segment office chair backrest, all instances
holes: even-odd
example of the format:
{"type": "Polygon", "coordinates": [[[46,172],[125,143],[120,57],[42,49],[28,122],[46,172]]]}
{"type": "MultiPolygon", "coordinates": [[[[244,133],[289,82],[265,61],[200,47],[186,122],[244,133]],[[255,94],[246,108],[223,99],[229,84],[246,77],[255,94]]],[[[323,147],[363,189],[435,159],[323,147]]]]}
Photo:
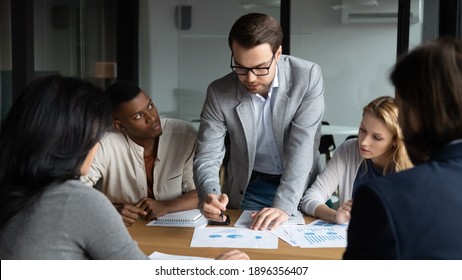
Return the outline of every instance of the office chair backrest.
{"type": "MultiPolygon", "coordinates": [[[[322,135],[320,141],[319,152],[326,155],[326,159],[329,160],[331,156],[331,152],[335,150],[336,148],[336,146],[334,140],[333,135],[322,135]]],[[[329,123],[325,121],[322,121],[322,125],[329,125],[329,123]]]]}
{"type": "Polygon", "coordinates": [[[356,135],[348,135],[350,136],[346,137],[345,141],[351,139],[358,138],[358,136],[356,135]]]}

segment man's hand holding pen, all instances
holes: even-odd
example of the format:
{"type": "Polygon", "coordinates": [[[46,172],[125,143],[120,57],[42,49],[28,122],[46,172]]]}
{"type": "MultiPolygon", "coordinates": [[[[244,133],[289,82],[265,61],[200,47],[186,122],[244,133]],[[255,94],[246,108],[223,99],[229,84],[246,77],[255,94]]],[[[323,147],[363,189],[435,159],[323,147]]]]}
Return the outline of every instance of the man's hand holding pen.
{"type": "Polygon", "coordinates": [[[221,222],[226,220],[226,216],[222,214],[225,210],[226,212],[226,207],[229,201],[228,196],[225,194],[219,194],[215,192],[216,193],[210,194],[208,194],[204,201],[202,205],[202,212],[207,219],[221,222]]]}

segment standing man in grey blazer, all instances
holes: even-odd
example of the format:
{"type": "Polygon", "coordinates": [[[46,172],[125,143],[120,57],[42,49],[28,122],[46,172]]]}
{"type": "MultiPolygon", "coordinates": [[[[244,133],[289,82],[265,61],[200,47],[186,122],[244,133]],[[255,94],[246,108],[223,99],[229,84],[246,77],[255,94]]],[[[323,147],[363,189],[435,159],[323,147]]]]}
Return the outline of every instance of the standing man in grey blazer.
{"type": "Polygon", "coordinates": [[[282,31],[278,22],[266,14],[252,13],[241,17],[235,22],[230,31],[228,41],[231,52],[230,66],[233,72],[212,82],[207,89],[207,94],[201,115],[201,123],[198,135],[196,153],[194,160],[194,178],[199,197],[199,206],[208,219],[219,221],[227,218],[221,214],[227,207],[254,210],[252,229],[275,228],[291,216],[297,214],[300,200],[306,188],[315,178],[318,172],[320,130],[324,109],[324,85],[320,67],[314,63],[290,56],[282,55],[282,31]],[[229,149],[229,160],[226,165],[226,179],[221,189],[219,173],[227,149],[229,149]],[[225,139],[228,134],[230,147],[225,148],[225,139]]]}

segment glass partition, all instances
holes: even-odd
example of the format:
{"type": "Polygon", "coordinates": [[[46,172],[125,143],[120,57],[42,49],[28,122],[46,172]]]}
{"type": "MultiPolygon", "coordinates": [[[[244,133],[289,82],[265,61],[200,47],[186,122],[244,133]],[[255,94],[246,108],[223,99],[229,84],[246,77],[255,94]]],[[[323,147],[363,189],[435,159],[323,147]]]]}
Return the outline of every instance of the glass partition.
{"type": "MultiPolygon", "coordinates": [[[[317,63],[321,67],[325,84],[325,112],[324,119],[332,125],[359,126],[362,114],[362,108],[375,98],[384,95],[394,96],[394,90],[388,80],[389,71],[396,61],[398,5],[398,0],[361,1],[355,0],[329,1],[321,0],[291,0],[291,54],[317,63]]],[[[422,39],[423,19],[423,11],[422,0],[411,0],[410,32],[410,45],[415,45],[420,43],[422,39]]],[[[343,142],[346,136],[334,136],[336,143],[343,142]]]]}
{"type": "Polygon", "coordinates": [[[34,69],[37,75],[41,75],[53,73],[60,73],[67,76],[76,76],[89,80],[103,87],[109,82],[116,78],[116,49],[115,45],[116,23],[116,0],[68,0],[62,1],[40,0],[34,2],[34,69]]]}

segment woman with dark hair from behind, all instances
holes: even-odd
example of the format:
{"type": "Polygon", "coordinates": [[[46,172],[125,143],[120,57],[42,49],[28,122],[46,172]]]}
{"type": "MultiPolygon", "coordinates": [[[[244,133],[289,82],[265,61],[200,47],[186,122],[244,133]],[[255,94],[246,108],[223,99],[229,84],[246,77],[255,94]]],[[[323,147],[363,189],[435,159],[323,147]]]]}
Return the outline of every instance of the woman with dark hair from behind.
{"type": "MultiPolygon", "coordinates": [[[[108,199],[100,192],[81,183],[79,177],[87,173],[95,153],[99,146],[98,142],[111,122],[110,113],[110,103],[101,90],[90,83],[79,79],[56,75],[39,78],[32,82],[13,105],[0,132],[0,145],[2,149],[0,156],[0,259],[148,259],[130,236],[119,215],[108,199]]],[[[219,256],[224,259],[241,258],[248,258],[246,254],[236,250],[219,256]]]]}
{"type": "Polygon", "coordinates": [[[395,88],[396,102],[399,113],[398,120],[403,132],[404,140],[409,156],[414,164],[414,168],[374,180],[359,187],[353,204],[348,232],[348,245],[344,255],[344,259],[462,259],[462,223],[460,216],[462,207],[462,40],[444,38],[421,45],[400,59],[389,76],[395,88]]]}

